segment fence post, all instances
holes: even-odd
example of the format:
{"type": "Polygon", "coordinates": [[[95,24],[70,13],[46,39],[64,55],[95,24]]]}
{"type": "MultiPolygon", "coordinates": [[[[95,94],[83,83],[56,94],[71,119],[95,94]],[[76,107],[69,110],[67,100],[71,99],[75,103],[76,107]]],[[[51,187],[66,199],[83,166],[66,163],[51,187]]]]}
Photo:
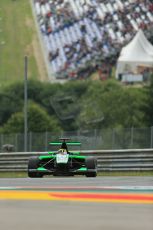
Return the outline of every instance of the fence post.
{"type": "Polygon", "coordinates": [[[131,131],[131,144],[130,148],[133,148],[133,144],[134,132],[134,128],[132,126],[131,131]]]}
{"type": "Polygon", "coordinates": [[[152,148],[153,146],[153,126],[151,126],[151,135],[150,144],[150,148],[152,148]]]}
{"type": "Polygon", "coordinates": [[[46,130],[45,135],[45,151],[48,151],[47,146],[48,148],[48,132],[46,130]]]}
{"type": "MultiPolygon", "coordinates": [[[[0,134],[0,146],[2,146],[2,134],[0,134]]],[[[1,153],[1,149],[0,147],[0,151],[1,153]]]]}
{"type": "Polygon", "coordinates": [[[14,151],[18,152],[18,132],[15,136],[15,146],[14,151]]]}
{"type": "Polygon", "coordinates": [[[115,137],[115,132],[113,128],[112,133],[112,149],[114,149],[115,137]]]}
{"type": "MultiPolygon", "coordinates": [[[[1,134],[1,146],[3,146],[4,142],[4,136],[5,135],[1,134]]],[[[2,150],[2,149],[1,148],[1,150],[2,150]]]]}
{"type": "Polygon", "coordinates": [[[29,150],[31,153],[32,149],[32,132],[30,132],[29,135],[29,150]]]}
{"type": "Polygon", "coordinates": [[[24,61],[24,151],[27,152],[27,147],[28,143],[27,145],[28,131],[28,107],[27,109],[28,103],[28,91],[27,86],[28,88],[27,84],[28,85],[27,81],[28,79],[27,80],[28,64],[28,58],[29,57],[25,56],[24,61]]]}

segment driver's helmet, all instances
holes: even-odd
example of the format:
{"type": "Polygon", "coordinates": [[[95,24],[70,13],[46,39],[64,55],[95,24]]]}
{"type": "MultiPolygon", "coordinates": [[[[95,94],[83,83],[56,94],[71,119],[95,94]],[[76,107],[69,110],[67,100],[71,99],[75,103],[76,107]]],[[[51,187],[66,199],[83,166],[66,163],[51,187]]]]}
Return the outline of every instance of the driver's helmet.
{"type": "Polygon", "coordinates": [[[59,149],[57,153],[60,154],[67,154],[67,153],[66,149],[59,149]]]}

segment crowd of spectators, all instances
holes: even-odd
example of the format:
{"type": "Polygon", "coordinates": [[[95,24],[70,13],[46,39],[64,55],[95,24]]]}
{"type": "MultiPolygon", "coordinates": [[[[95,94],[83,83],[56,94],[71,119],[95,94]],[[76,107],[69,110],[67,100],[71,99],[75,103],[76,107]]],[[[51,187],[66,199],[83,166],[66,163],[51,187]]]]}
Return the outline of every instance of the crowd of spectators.
{"type": "Polygon", "coordinates": [[[114,63],[119,52],[123,45],[127,44],[139,29],[140,28],[149,36],[151,36],[150,32],[153,25],[153,3],[149,0],[34,0],[34,5],[39,25],[48,53],[48,59],[57,78],[67,78],[71,79],[88,77],[92,72],[100,69],[109,62],[109,65],[114,63]]]}

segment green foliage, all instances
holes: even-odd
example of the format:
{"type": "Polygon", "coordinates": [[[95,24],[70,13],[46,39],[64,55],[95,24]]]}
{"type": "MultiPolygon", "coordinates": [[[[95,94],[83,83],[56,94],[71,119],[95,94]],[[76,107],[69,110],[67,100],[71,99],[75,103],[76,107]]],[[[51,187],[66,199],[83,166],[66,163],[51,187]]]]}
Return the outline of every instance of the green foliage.
{"type": "Polygon", "coordinates": [[[34,103],[31,103],[29,106],[29,118],[28,116],[29,124],[29,131],[36,132],[50,131],[51,132],[59,132],[60,130],[60,128],[58,122],[56,118],[52,116],[49,116],[45,109],[44,109],[38,105],[34,103]]]}
{"type": "MultiPolygon", "coordinates": [[[[58,132],[61,130],[58,122],[56,118],[47,114],[46,110],[41,107],[35,103],[34,102],[30,102],[28,108],[28,131],[35,132],[42,132],[47,131],[54,132],[58,132]]],[[[18,113],[14,113],[3,127],[2,129],[4,133],[23,133],[24,131],[24,116],[23,112],[16,112],[18,113]]]]}
{"type": "Polygon", "coordinates": [[[21,112],[16,112],[18,113],[13,113],[12,115],[4,125],[2,128],[3,133],[21,133],[19,132],[23,133],[24,131],[24,120],[23,113],[21,112]]]}
{"type": "MultiPolygon", "coordinates": [[[[124,87],[121,84],[114,80],[102,81],[75,81],[62,84],[50,84],[29,80],[28,83],[28,94],[29,108],[28,117],[29,131],[37,132],[46,131],[56,131],[60,130],[71,131],[79,129],[85,129],[120,128],[142,127],[147,125],[146,118],[146,111],[150,109],[150,119],[153,112],[153,106],[149,107],[153,101],[153,93],[152,86],[145,88],[124,87]],[[72,98],[72,101],[66,98],[72,98]],[[54,105],[51,103],[54,99],[54,105]],[[148,107],[145,105],[148,103],[148,107]]],[[[0,131],[9,132],[23,132],[23,117],[24,95],[24,84],[20,82],[10,85],[0,90],[0,125],[4,127],[0,131]]]]}
{"type": "Polygon", "coordinates": [[[10,117],[12,114],[18,112],[22,110],[23,106],[23,87],[22,83],[14,83],[8,87],[2,88],[0,92],[0,125],[4,124],[10,117]]]}
{"type": "Polygon", "coordinates": [[[50,101],[54,102],[53,104],[52,102],[52,107],[56,113],[58,117],[61,121],[62,128],[67,131],[77,130],[78,129],[77,122],[77,117],[80,111],[81,107],[80,108],[82,98],[88,88],[89,81],[73,81],[72,82],[68,82],[62,85],[60,85],[61,87],[56,90],[55,94],[50,97],[50,101]]]}
{"type": "Polygon", "coordinates": [[[79,121],[80,126],[84,125],[87,128],[99,128],[128,127],[139,127],[144,124],[144,113],[142,109],[142,106],[144,102],[145,95],[143,95],[143,90],[134,88],[132,89],[121,86],[118,82],[112,81],[102,82],[98,81],[93,83],[91,83],[86,94],[84,96],[82,105],[82,109],[80,114],[79,121]]]}

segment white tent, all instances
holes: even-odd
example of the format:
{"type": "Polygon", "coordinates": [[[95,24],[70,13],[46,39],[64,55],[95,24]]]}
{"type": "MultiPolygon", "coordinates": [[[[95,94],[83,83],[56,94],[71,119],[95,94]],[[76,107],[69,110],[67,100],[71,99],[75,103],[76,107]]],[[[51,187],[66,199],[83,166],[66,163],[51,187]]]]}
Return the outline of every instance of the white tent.
{"type": "Polygon", "coordinates": [[[153,68],[153,48],[152,44],[148,41],[144,34],[142,30],[139,30],[135,36],[129,44],[122,48],[120,55],[117,62],[116,75],[117,78],[119,78],[119,74],[123,74],[127,72],[131,72],[133,73],[137,72],[137,68],[138,66],[149,67],[153,68]]]}

